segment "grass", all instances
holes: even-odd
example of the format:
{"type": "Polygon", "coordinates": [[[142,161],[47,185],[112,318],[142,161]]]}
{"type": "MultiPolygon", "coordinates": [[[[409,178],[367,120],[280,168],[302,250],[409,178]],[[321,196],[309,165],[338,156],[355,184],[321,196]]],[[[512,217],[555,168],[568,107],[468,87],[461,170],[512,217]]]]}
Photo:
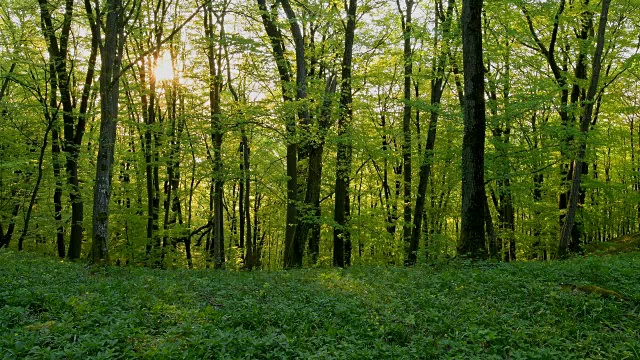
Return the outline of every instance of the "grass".
{"type": "Polygon", "coordinates": [[[590,257],[550,263],[457,263],[411,268],[364,267],[347,269],[318,269],[272,272],[230,272],[207,270],[156,270],[120,267],[88,269],[82,264],[2,251],[0,255],[0,359],[133,359],[387,359],[440,358],[531,359],[640,358],[640,302],[618,300],[561,290],[560,283],[594,285],[613,290],[633,299],[640,299],[640,253],[632,253],[606,257],[590,257]]]}

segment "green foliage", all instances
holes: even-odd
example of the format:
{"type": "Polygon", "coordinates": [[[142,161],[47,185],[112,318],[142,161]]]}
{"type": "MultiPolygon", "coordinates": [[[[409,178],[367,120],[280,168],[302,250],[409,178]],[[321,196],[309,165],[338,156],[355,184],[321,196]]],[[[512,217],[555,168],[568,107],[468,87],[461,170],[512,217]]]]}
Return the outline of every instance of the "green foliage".
{"type": "MultiPolygon", "coordinates": [[[[128,24],[125,63],[133,66],[121,75],[120,111],[109,218],[109,248],[113,260],[142,265],[147,258],[147,186],[144,135],[148,128],[156,137],[152,151],[156,157],[148,163],[158,168],[159,217],[155,234],[169,243],[164,249],[166,267],[187,267],[184,235],[205,226],[213,215],[210,206],[210,180],[224,179],[224,230],[229,268],[241,267],[243,253],[239,243],[239,183],[244,174],[239,144],[246,133],[250,150],[251,212],[262,269],[279,269],[282,265],[287,189],[285,153],[287,142],[320,139],[319,123],[328,76],[339,76],[324,148],[319,217],[312,219],[321,227],[319,266],[331,264],[333,245],[333,218],[336,165],[338,102],[341,89],[340,66],[344,43],[344,4],[339,1],[305,0],[291,2],[305,33],[308,84],[306,101],[283,102],[281,93],[294,91],[296,83],[281,84],[255,0],[213,1],[212,5],[220,17],[227,6],[224,37],[217,22],[212,38],[205,38],[202,15],[196,16],[178,35],[144,57],[144,68],[140,58],[192,12],[200,2],[137,1],[141,11],[128,24]],[[224,136],[221,153],[223,167],[219,173],[213,172],[208,64],[205,48],[212,41],[222,57],[221,125],[224,136]],[[166,52],[174,55],[176,83],[159,82],[152,92],[150,81],[156,60],[166,52]],[[305,105],[311,111],[311,124],[292,137],[286,136],[286,122],[305,105]],[[179,198],[181,214],[166,202],[170,165],[180,182],[170,194],[179,198]],[[155,95],[155,124],[145,124],[142,96],[155,95]]],[[[531,15],[532,28],[548,48],[559,2],[524,0],[486,0],[483,24],[486,82],[496,95],[489,98],[485,171],[487,195],[509,195],[514,214],[513,225],[500,216],[502,200],[488,202],[498,238],[505,243],[513,239],[517,259],[542,258],[555,252],[560,229],[558,195],[567,191],[562,168],[573,158],[578,141],[566,142],[567,135],[580,135],[575,124],[563,125],[559,115],[561,91],[544,55],[538,49],[522,7],[531,15]]],[[[402,185],[402,31],[395,1],[360,0],[353,61],[353,120],[348,139],[354,145],[350,195],[351,212],[348,225],[354,246],[353,265],[383,265],[403,263],[405,256],[401,235],[403,198],[398,191],[402,185]]],[[[582,245],[595,244],[638,231],[639,102],[638,0],[632,0],[612,8],[607,35],[605,70],[601,81],[602,95],[597,120],[589,131],[586,159],[589,169],[582,182],[585,198],[578,211],[582,245]]],[[[426,219],[421,240],[419,262],[447,257],[455,252],[459,229],[462,120],[457,84],[461,79],[461,39],[459,21],[461,2],[455,2],[454,25],[447,36],[441,23],[436,27],[436,1],[417,2],[414,17],[412,153],[414,206],[420,166],[432,108],[430,86],[440,50],[447,50],[444,94],[437,109],[440,115],[426,198],[426,219]]],[[[38,151],[46,129],[45,111],[55,111],[48,101],[50,90],[47,47],[35,1],[0,0],[0,83],[11,78],[0,108],[0,226],[6,234],[9,224],[16,223],[11,248],[24,224],[24,212],[34,185],[38,151]]],[[[61,178],[53,175],[52,136],[43,162],[44,172],[24,250],[56,255],[55,230],[60,226],[68,243],[71,213],[64,154],[57,156],[63,167],[61,178]],[[62,185],[61,222],[54,221],[53,195],[59,180],[62,185]]],[[[596,25],[599,3],[572,2],[560,17],[555,57],[566,70],[567,90],[575,83],[585,90],[586,81],[574,78],[579,49],[585,50],[587,65],[591,62],[594,39],[590,34],[585,42],[577,38],[583,11],[590,10],[596,25]]],[[[92,199],[100,116],[97,77],[91,92],[88,121],[79,156],[80,191],[84,202],[84,238],[91,239],[92,199]]],[[[68,65],[74,99],[80,99],[88,62],[90,33],[83,3],[75,2],[68,65]]],[[[192,266],[207,267],[205,230],[192,234],[192,266]]],[[[280,12],[278,24],[284,33],[285,56],[295,73],[294,48],[285,16],[280,12]]],[[[300,206],[304,198],[307,160],[302,152],[299,161],[300,206]]],[[[56,32],[59,37],[64,2],[51,0],[56,32]]],[[[61,111],[55,129],[63,132],[61,111]]],[[[580,115],[579,104],[571,107],[572,115],[580,115]]]]}
{"type": "Polygon", "coordinates": [[[592,257],[552,263],[441,263],[413,268],[358,267],[346,270],[301,270],[282,272],[225,272],[205,270],[155,270],[127,267],[85,268],[83,264],[57,261],[32,255],[1,251],[0,256],[0,323],[0,345],[5,359],[41,358],[92,359],[139,358],[154,359],[248,358],[255,359],[288,358],[322,359],[335,358],[523,358],[634,358],[640,349],[637,305],[633,302],[563,291],[559,285],[563,283],[591,284],[612,289],[632,299],[640,298],[640,286],[637,276],[640,254],[633,253],[609,257],[592,257]]]}

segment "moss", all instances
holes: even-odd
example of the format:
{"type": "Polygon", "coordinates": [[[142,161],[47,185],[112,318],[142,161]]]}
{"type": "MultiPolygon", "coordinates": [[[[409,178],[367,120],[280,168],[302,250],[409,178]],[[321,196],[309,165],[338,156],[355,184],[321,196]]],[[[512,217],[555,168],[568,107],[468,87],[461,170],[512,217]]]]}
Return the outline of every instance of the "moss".
{"type": "Polygon", "coordinates": [[[568,284],[564,283],[560,285],[561,289],[565,291],[570,291],[574,294],[582,293],[587,294],[591,294],[605,298],[622,300],[629,301],[630,299],[613,290],[607,289],[592,285],[584,285],[568,284]]]}

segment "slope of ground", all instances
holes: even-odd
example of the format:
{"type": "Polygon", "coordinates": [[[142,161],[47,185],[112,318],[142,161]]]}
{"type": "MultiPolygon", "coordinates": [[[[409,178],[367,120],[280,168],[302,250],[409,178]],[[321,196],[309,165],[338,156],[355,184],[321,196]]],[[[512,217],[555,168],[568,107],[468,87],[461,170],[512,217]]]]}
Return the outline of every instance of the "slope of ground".
{"type": "Polygon", "coordinates": [[[640,358],[640,253],[630,253],[607,257],[590,257],[550,263],[460,263],[410,268],[384,268],[320,269],[274,272],[230,272],[207,270],[155,270],[135,268],[86,269],[84,264],[63,262],[31,255],[0,251],[0,359],[42,358],[87,359],[318,359],[517,358],[530,359],[640,358]],[[564,283],[594,286],[618,292],[630,300],[562,290],[564,283]]]}
{"type": "Polygon", "coordinates": [[[585,253],[595,255],[612,255],[627,252],[632,252],[640,250],[640,233],[635,233],[633,234],[627,234],[606,242],[594,242],[590,243],[585,246],[585,253]]]}

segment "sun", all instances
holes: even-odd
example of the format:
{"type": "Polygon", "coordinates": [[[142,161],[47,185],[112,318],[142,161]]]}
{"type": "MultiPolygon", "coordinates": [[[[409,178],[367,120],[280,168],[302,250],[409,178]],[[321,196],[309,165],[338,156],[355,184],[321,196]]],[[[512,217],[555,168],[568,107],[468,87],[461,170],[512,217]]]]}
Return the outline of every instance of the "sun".
{"type": "Polygon", "coordinates": [[[161,82],[162,81],[170,81],[174,79],[174,71],[170,54],[171,53],[165,52],[162,57],[158,61],[154,74],[157,81],[161,82]]]}

